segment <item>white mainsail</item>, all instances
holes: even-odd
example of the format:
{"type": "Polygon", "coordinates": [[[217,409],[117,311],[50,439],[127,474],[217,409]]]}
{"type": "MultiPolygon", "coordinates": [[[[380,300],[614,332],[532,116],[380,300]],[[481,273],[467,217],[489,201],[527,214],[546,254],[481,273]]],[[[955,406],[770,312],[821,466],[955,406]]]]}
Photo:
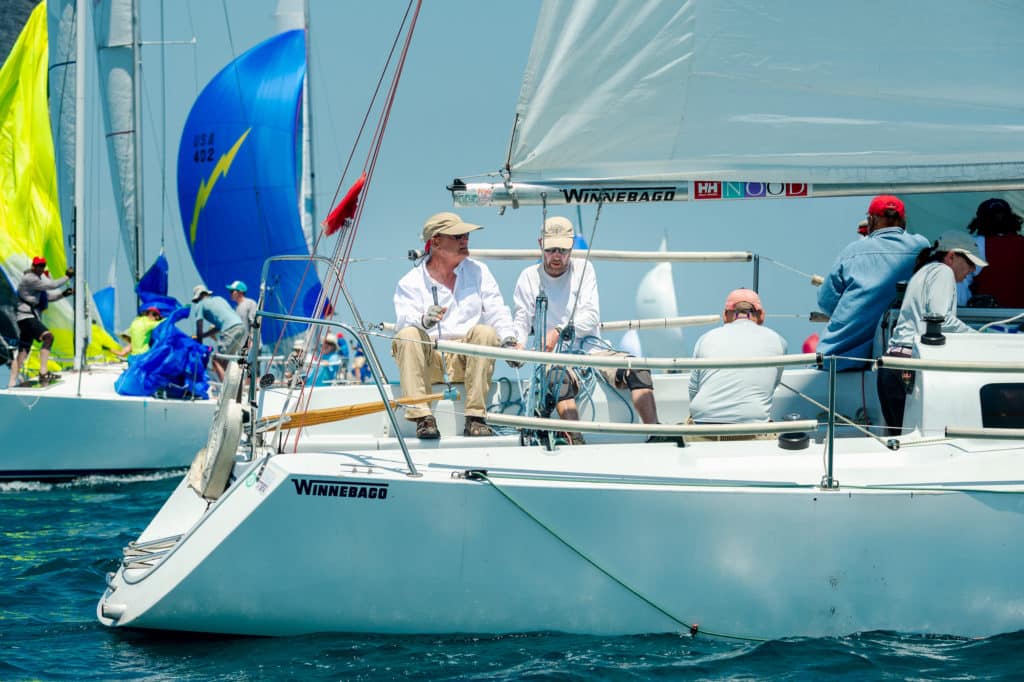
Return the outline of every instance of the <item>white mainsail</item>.
{"type": "Polygon", "coordinates": [[[615,202],[758,197],[768,195],[863,195],[879,191],[986,190],[1024,187],[1024,91],[1018,86],[1024,61],[1024,4],[988,1],[936,4],[922,0],[899,2],[820,3],[809,0],[770,4],[748,0],[665,2],[650,0],[625,3],[550,0],[543,5],[522,86],[508,162],[511,184],[472,185],[455,200],[472,205],[531,202],[530,185],[546,183],[547,202],[615,202]],[[630,192],[636,183],[647,183],[649,192],[630,192]]]}

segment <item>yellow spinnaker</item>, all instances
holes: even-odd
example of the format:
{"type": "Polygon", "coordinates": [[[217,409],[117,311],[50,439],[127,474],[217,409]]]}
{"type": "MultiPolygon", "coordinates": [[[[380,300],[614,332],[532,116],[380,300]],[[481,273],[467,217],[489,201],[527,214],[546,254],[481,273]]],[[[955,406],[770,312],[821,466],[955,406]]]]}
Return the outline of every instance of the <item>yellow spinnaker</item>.
{"type": "MultiPolygon", "coordinates": [[[[0,268],[15,288],[34,255],[46,257],[49,270],[54,277],[62,276],[67,266],[58,201],[56,171],[47,97],[47,76],[48,52],[46,3],[42,1],[32,13],[8,58],[0,70],[0,268]]],[[[52,302],[44,314],[44,321],[54,334],[54,356],[71,359],[73,353],[73,311],[70,298],[52,302]]],[[[88,352],[90,357],[114,357],[104,350],[120,346],[102,327],[93,324],[88,352]]],[[[85,286],[75,280],[76,292],[88,296],[85,286]]]]}

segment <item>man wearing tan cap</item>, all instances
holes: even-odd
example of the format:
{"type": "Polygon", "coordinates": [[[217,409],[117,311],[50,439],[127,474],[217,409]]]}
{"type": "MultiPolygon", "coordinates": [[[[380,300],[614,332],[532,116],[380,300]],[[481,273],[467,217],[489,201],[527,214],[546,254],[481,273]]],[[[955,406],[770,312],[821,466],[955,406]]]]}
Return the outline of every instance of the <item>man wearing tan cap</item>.
{"type": "MultiPolygon", "coordinates": [[[[690,418],[691,423],[732,424],[769,421],[774,393],[781,379],[782,368],[767,367],[692,369],[689,380],[690,418]]],[[[773,330],[764,326],[765,312],[758,294],[751,289],[737,289],[728,294],[722,315],[724,324],[703,334],[695,344],[693,358],[720,358],[765,357],[785,354],[787,347],[785,340],[773,330]]],[[[752,440],[757,436],[734,436],[690,437],[690,440],[752,440]]]]}
{"type": "MultiPolygon", "coordinates": [[[[546,219],[539,242],[543,252],[541,264],[528,266],[519,275],[514,294],[514,324],[516,341],[524,347],[531,333],[537,333],[535,322],[537,297],[542,290],[547,298],[546,328],[544,332],[544,350],[551,352],[559,347],[559,339],[567,337],[561,349],[627,357],[626,353],[610,349],[600,336],[600,312],[598,288],[593,264],[580,259],[573,259],[574,227],[567,218],[557,216],[546,219]],[[571,333],[564,332],[571,327],[571,333]]],[[[645,424],[659,423],[651,376],[649,370],[599,369],[609,384],[621,389],[630,388],[633,404],[645,424]]],[[[579,417],[575,400],[579,387],[574,371],[565,372],[559,367],[548,371],[549,382],[558,382],[556,410],[562,419],[578,421],[579,417]]],[[[584,440],[579,433],[567,432],[574,445],[584,440]]],[[[677,439],[651,436],[650,442],[673,441],[677,439]]]]}
{"type": "MultiPolygon", "coordinates": [[[[985,267],[988,263],[980,257],[978,247],[973,237],[962,230],[950,230],[943,233],[935,243],[919,255],[917,269],[907,285],[899,315],[886,355],[898,357],[910,357],[915,339],[926,332],[925,315],[940,315],[943,319],[941,330],[945,333],[970,333],[976,331],[957,318],[957,285],[978,269],[985,267]]],[[[877,385],[883,416],[889,428],[889,436],[899,435],[902,430],[905,402],[912,375],[905,375],[902,371],[883,367],[878,372],[877,385]]]]}
{"type": "MultiPolygon", "coordinates": [[[[443,212],[431,216],[424,225],[421,235],[428,256],[398,282],[394,296],[397,333],[392,345],[392,352],[399,369],[401,389],[404,396],[415,397],[430,394],[432,384],[443,380],[442,356],[430,343],[437,339],[461,341],[472,344],[498,346],[500,337],[506,346],[515,344],[510,312],[503,300],[497,282],[486,265],[469,257],[469,233],[482,227],[465,222],[455,213],[443,212]]],[[[448,354],[446,359],[452,381],[466,383],[464,436],[489,436],[495,434],[486,422],[486,399],[494,367],[494,359],[448,354]]],[[[413,405],[406,409],[406,418],[416,422],[416,436],[422,439],[438,439],[439,434],[434,416],[427,405],[413,405]]]]}

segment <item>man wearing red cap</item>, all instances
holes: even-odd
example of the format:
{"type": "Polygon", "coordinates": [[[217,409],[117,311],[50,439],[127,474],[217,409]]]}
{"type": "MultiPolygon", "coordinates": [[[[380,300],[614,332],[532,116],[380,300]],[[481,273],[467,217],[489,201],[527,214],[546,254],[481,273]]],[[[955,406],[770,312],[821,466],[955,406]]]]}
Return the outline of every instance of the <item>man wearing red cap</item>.
{"type": "MultiPolygon", "coordinates": [[[[850,244],[841,251],[818,293],[818,307],[831,317],[816,350],[826,356],[844,356],[850,358],[870,358],[874,355],[872,346],[879,321],[896,294],[896,282],[910,279],[917,254],[930,244],[923,236],[906,232],[905,208],[901,199],[891,195],[879,195],[871,201],[868,211],[868,235],[850,244]]],[[[863,369],[866,363],[855,360],[840,359],[836,361],[838,370],[863,369]]]]}
{"type": "MultiPolygon", "coordinates": [[[[34,341],[39,341],[41,345],[39,356],[40,364],[40,385],[47,385],[57,377],[47,371],[50,350],[54,340],[53,335],[43,323],[41,317],[50,299],[48,292],[58,289],[69,281],[74,275],[74,268],[67,268],[65,276],[56,280],[51,279],[46,271],[46,259],[38,256],[33,258],[31,268],[25,271],[17,287],[18,302],[16,312],[16,319],[19,329],[18,353],[11,366],[9,388],[17,386],[20,369],[24,364],[34,341]]],[[[73,289],[69,287],[53,300],[73,295],[73,289]]]]}
{"type": "MultiPolygon", "coordinates": [[[[781,379],[782,368],[767,367],[741,368],[693,369],[689,379],[690,417],[692,423],[731,424],[769,421],[774,393],[781,379]]],[[[702,334],[694,346],[694,358],[719,358],[764,357],[786,354],[786,341],[773,330],[764,326],[765,312],[758,294],[751,289],[736,289],[727,296],[722,316],[724,325],[702,334]]],[[[731,440],[754,439],[754,436],[709,437],[714,440],[731,440]]]]}

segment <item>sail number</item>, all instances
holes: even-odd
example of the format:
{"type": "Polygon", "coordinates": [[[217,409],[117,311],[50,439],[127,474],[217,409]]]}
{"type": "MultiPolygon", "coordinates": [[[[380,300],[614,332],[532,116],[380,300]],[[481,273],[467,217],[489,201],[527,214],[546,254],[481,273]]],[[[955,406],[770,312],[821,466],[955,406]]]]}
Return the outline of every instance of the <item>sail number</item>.
{"type": "Polygon", "coordinates": [[[215,157],[214,134],[210,132],[208,133],[198,133],[193,136],[193,161],[196,163],[204,163],[213,162],[215,157]]]}

